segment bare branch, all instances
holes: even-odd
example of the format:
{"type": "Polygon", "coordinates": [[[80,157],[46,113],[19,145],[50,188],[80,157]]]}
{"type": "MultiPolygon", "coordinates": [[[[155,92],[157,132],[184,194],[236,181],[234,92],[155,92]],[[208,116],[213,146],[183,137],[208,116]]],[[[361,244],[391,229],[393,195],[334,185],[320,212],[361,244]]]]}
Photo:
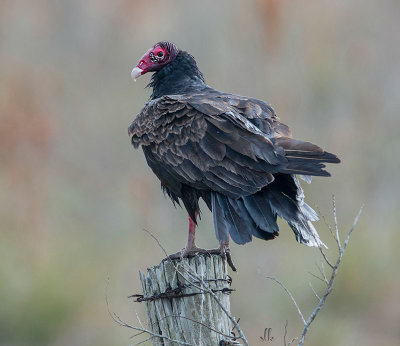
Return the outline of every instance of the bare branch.
{"type": "Polygon", "coordinates": [[[338,225],[337,218],[336,203],[334,194],[333,196],[332,194],[333,212],[334,220],[335,234],[335,238],[337,242],[338,247],[339,251],[341,249],[341,245],[339,235],[338,225]]]}
{"type": "Polygon", "coordinates": [[[266,278],[276,282],[277,283],[284,289],[291,299],[297,309],[298,313],[302,320],[304,325],[306,325],[306,322],[302,313],[296,301],[293,296],[290,292],[285,286],[285,285],[278,280],[276,278],[267,276],[266,278]]]}
{"type": "Polygon", "coordinates": [[[153,337],[154,336],[150,336],[150,337],[144,340],[134,344],[130,345],[131,346],[136,346],[146,343],[146,342],[151,340],[153,337]]]}
{"type": "Polygon", "coordinates": [[[166,257],[170,259],[172,262],[172,260],[168,254],[167,253],[165,249],[162,245],[160,241],[159,241],[157,237],[156,237],[149,231],[145,229],[142,230],[144,231],[150,235],[157,243],[164,253],[166,257]]]}
{"type": "Polygon", "coordinates": [[[318,247],[320,251],[320,252],[323,257],[325,261],[331,268],[332,270],[334,266],[333,265],[329,260],[323,250],[321,246],[319,245],[318,247]]]}
{"type": "Polygon", "coordinates": [[[328,229],[334,239],[336,240],[336,237],[331,226],[327,221],[325,217],[321,212],[318,206],[316,206],[316,208],[318,212],[318,216],[321,218],[325,225],[328,229]]]}
{"type": "Polygon", "coordinates": [[[286,320],[285,326],[284,341],[284,346],[290,346],[294,341],[298,339],[298,337],[293,338],[288,344],[286,341],[287,332],[288,320],[286,320]]]}
{"type": "Polygon", "coordinates": [[[328,281],[327,278],[323,262],[321,259],[321,267],[323,275],[325,280],[328,281]]]}
{"type": "Polygon", "coordinates": [[[141,321],[137,312],[136,311],[136,316],[139,323],[142,328],[144,328],[144,327],[141,321]]]}
{"type": "Polygon", "coordinates": [[[312,282],[309,282],[309,286],[310,286],[314,294],[317,298],[319,301],[321,299],[317,293],[316,292],[311,283],[312,282]]]}
{"type": "MultiPolygon", "coordinates": [[[[318,239],[316,234],[312,234],[313,238],[314,238],[315,242],[316,243],[321,254],[328,265],[333,269],[333,265],[327,257],[325,253],[322,248],[321,243],[322,242],[318,239]]],[[[323,242],[322,244],[326,249],[327,247],[323,242]]],[[[328,224],[328,228],[330,229],[331,232],[331,230],[328,224]]],[[[325,223],[327,222],[324,219],[325,223]]],[[[332,232],[331,233],[332,235],[332,232]]]]}
{"type": "Polygon", "coordinates": [[[325,271],[319,267],[319,266],[316,262],[315,264],[323,278],[322,282],[323,281],[327,286],[329,282],[328,282],[325,271]]]}
{"type": "Polygon", "coordinates": [[[342,253],[346,248],[351,234],[355,228],[355,227],[358,222],[360,216],[363,210],[364,206],[362,206],[359,211],[354,221],[352,226],[345,239],[345,241],[342,248],[342,253]]]}
{"type": "Polygon", "coordinates": [[[141,331],[131,336],[130,339],[132,339],[136,337],[137,336],[142,335],[146,332],[141,331]]]}
{"type": "Polygon", "coordinates": [[[286,320],[285,327],[284,331],[285,329],[284,336],[284,346],[287,346],[286,340],[287,332],[288,320],[286,320]]]}
{"type": "MultiPolygon", "coordinates": [[[[339,246],[339,255],[331,274],[330,279],[324,294],[321,298],[317,306],[312,313],[305,324],[304,328],[299,341],[298,346],[303,345],[305,337],[308,331],[311,324],[314,320],[325,302],[328,296],[332,291],[334,279],[336,278],[337,272],[340,265],[343,257],[344,251],[349,241],[350,236],[353,231],[354,230],[363,209],[362,206],[355,219],[351,228],[347,235],[343,245],[344,246],[339,246]]],[[[335,216],[335,227],[336,229],[337,222],[335,216]]],[[[337,237],[338,245],[340,245],[340,241],[337,237]]],[[[335,209],[335,203],[334,206],[335,209]]]]}
{"type": "Polygon", "coordinates": [[[308,274],[310,274],[312,276],[325,283],[324,279],[319,277],[320,276],[318,276],[311,272],[308,272],[308,274]]]}
{"type": "MultiPolygon", "coordinates": [[[[306,335],[312,323],[321,309],[332,290],[334,281],[343,257],[344,252],[348,244],[351,235],[358,221],[363,209],[363,206],[358,213],[349,232],[348,233],[342,246],[340,240],[337,219],[335,198],[333,195],[333,209],[335,229],[335,233],[333,233],[331,228],[327,223],[325,219],[323,218],[328,227],[329,230],[336,241],[338,248],[338,256],[335,264],[333,265],[329,260],[320,245],[319,249],[323,259],[321,261],[321,267],[316,263],[318,270],[322,276],[322,278],[310,272],[311,275],[326,284],[326,288],[321,298],[314,289],[311,283],[308,283],[319,302],[306,321],[297,303],[287,288],[279,281],[275,278],[271,277],[266,277],[278,283],[286,292],[292,300],[296,307],[299,315],[304,325],[304,327],[297,346],[302,346],[306,335]],[[323,260],[327,263],[332,270],[329,280],[328,279],[324,267],[323,260]]],[[[286,320],[284,339],[284,345],[288,346],[286,342],[287,330],[287,322],[286,320]]],[[[296,338],[291,341],[292,342],[298,338],[296,338]]]]}

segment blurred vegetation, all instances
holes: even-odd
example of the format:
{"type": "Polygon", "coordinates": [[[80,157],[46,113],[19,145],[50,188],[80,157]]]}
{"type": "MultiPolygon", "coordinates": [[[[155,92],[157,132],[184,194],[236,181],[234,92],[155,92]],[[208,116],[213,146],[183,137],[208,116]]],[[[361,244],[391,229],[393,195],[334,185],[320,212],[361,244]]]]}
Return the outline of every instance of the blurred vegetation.
{"type": "MultiPolygon", "coordinates": [[[[0,6],[0,200],[0,345],[128,345],[132,333],[115,325],[108,316],[104,296],[108,277],[111,308],[127,321],[135,322],[135,310],[143,315],[143,307],[135,305],[125,297],[139,291],[138,271],[159,262],[164,254],[142,228],[152,231],[171,253],[184,246],[187,226],[185,213],[163,198],[156,178],[147,167],[141,152],[132,149],[125,130],[150,94],[144,88],[149,77],[145,76],[133,85],[129,72],[142,54],[157,41],[169,39],[194,55],[209,84],[224,91],[248,95],[268,101],[298,138],[310,140],[339,155],[343,163],[330,168],[332,179],[315,178],[310,186],[305,186],[308,204],[316,205],[331,223],[331,194],[336,195],[340,228],[344,232],[348,230],[361,204],[365,204],[365,211],[351,240],[332,294],[310,332],[307,341],[309,345],[398,345],[400,338],[400,279],[398,268],[400,262],[399,183],[397,172],[400,166],[399,106],[400,94],[400,6],[398,1],[314,1],[300,2],[271,0],[243,1],[236,0],[210,1],[40,0],[36,1],[2,0],[0,6]]],[[[305,312],[312,309],[316,301],[308,285],[310,280],[318,287],[308,272],[315,271],[318,251],[297,244],[287,226],[281,223],[281,237],[271,242],[256,241],[243,247],[233,246],[233,254],[240,272],[233,275],[236,292],[232,297],[232,312],[238,316],[251,344],[260,344],[264,328],[271,327],[275,345],[282,345],[285,321],[289,321],[289,338],[298,334],[301,324],[294,307],[281,289],[264,277],[276,276],[290,288],[305,312]]],[[[210,214],[205,208],[199,231],[199,245],[212,248],[215,244],[210,214]]],[[[329,243],[330,235],[322,221],[316,225],[322,237],[329,243]]],[[[336,247],[330,243],[332,257],[336,247]]]]}

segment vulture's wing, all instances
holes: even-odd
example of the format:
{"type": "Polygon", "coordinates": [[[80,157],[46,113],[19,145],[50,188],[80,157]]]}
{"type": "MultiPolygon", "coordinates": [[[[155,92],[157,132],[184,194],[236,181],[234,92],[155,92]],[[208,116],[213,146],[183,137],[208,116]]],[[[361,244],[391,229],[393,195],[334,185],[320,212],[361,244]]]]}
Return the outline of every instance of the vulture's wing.
{"type": "MultiPolygon", "coordinates": [[[[169,175],[181,182],[200,189],[210,189],[233,198],[253,194],[274,180],[272,174],[279,172],[318,175],[328,175],[321,169],[324,165],[314,160],[302,162],[303,167],[293,166],[290,158],[286,158],[285,146],[278,144],[281,137],[289,134],[288,128],[279,122],[270,109],[256,103],[251,99],[227,96],[206,92],[189,95],[169,95],[150,101],[141,111],[129,128],[132,143],[135,148],[142,146],[151,151],[153,159],[162,164],[169,175]],[[251,117],[250,113],[256,116],[251,117]]],[[[293,155],[297,159],[298,154],[296,151],[293,155]]],[[[302,148],[303,157],[306,148],[302,148]]]]}
{"type": "Polygon", "coordinates": [[[280,173],[293,174],[299,174],[306,182],[311,183],[311,175],[322,176],[331,176],[328,172],[324,171],[325,163],[339,163],[340,161],[336,155],[327,152],[318,146],[309,142],[293,139],[290,130],[288,126],[280,122],[273,109],[265,102],[257,99],[241,96],[223,93],[215,91],[217,98],[236,107],[241,114],[269,137],[277,149],[283,149],[285,153],[285,157],[288,161],[287,165],[280,173]]]}

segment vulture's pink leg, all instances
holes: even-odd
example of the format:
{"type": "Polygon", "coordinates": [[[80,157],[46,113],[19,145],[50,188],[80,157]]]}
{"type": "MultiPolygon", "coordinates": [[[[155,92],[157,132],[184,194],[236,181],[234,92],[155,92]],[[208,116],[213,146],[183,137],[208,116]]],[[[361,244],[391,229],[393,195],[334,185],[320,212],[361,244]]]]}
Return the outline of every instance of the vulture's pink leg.
{"type": "MultiPolygon", "coordinates": [[[[196,222],[188,215],[189,224],[189,228],[187,242],[185,248],[178,252],[174,254],[170,255],[164,260],[173,259],[180,259],[202,253],[205,254],[219,254],[225,256],[229,265],[233,271],[236,271],[236,268],[233,263],[231,257],[229,245],[229,241],[221,241],[218,248],[209,250],[207,249],[198,248],[195,243],[196,222]]],[[[198,213],[196,211],[195,215],[197,220],[198,213]]]]}
{"type": "MultiPolygon", "coordinates": [[[[197,248],[195,244],[195,238],[196,224],[188,214],[189,226],[188,237],[186,245],[184,250],[187,254],[188,253],[192,250],[197,248]]],[[[197,211],[195,214],[195,215],[197,219],[197,211]]]]}

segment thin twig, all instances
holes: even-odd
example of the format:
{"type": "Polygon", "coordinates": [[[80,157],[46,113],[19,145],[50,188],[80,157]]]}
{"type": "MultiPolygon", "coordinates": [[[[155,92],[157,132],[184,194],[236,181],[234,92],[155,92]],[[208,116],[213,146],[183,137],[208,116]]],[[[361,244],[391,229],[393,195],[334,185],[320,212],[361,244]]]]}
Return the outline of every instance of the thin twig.
{"type": "Polygon", "coordinates": [[[338,247],[339,251],[341,249],[341,245],[339,235],[338,225],[337,218],[336,203],[334,194],[333,196],[332,194],[333,212],[334,220],[335,234],[335,238],[337,242],[338,247]]]}
{"type": "Polygon", "coordinates": [[[323,282],[324,283],[325,283],[324,279],[323,279],[311,272],[309,272],[307,273],[314,277],[323,282]]]}
{"type": "Polygon", "coordinates": [[[350,236],[354,230],[356,225],[358,222],[360,216],[363,210],[364,206],[362,206],[355,219],[352,226],[345,239],[345,241],[342,248],[344,250],[342,250],[343,252],[346,248],[349,241],[350,236]]]}
{"type": "Polygon", "coordinates": [[[146,342],[151,340],[153,337],[154,336],[150,336],[150,337],[144,340],[134,344],[129,345],[132,346],[136,346],[146,343],[146,342]]]}
{"type": "Polygon", "coordinates": [[[311,283],[312,282],[309,282],[309,286],[310,286],[314,294],[317,298],[319,300],[321,300],[320,296],[317,294],[311,283]]]}
{"type": "Polygon", "coordinates": [[[284,341],[284,346],[289,346],[297,339],[299,338],[297,337],[293,338],[288,344],[286,341],[287,332],[288,320],[286,320],[285,326],[284,341]]]}
{"type": "Polygon", "coordinates": [[[333,265],[327,257],[323,250],[321,246],[319,245],[318,247],[320,251],[320,252],[323,257],[325,261],[331,268],[332,270],[334,266],[333,265]]]}
{"type": "Polygon", "coordinates": [[[323,278],[322,282],[323,281],[326,285],[328,285],[328,281],[325,273],[324,270],[321,269],[317,263],[315,263],[315,264],[323,278]]]}
{"type": "Polygon", "coordinates": [[[287,332],[288,320],[286,320],[284,332],[284,346],[287,346],[286,340],[287,332]]]}
{"type": "Polygon", "coordinates": [[[169,258],[172,262],[172,260],[168,254],[167,253],[165,249],[162,245],[160,241],[149,231],[145,229],[142,230],[144,231],[150,235],[157,243],[158,245],[162,250],[167,258],[169,258]]]}
{"type": "Polygon", "coordinates": [[[141,331],[137,333],[131,336],[130,335],[130,339],[132,339],[136,337],[137,336],[139,336],[145,333],[146,332],[141,331]]]}
{"type": "Polygon", "coordinates": [[[321,259],[321,267],[323,275],[325,280],[327,281],[327,278],[323,262],[321,259]]]}
{"type": "Polygon", "coordinates": [[[276,282],[277,283],[284,289],[291,299],[297,309],[298,313],[302,320],[304,325],[306,325],[306,322],[302,313],[296,301],[293,296],[283,283],[282,283],[278,280],[276,278],[267,276],[266,278],[276,282]]]}
{"type": "Polygon", "coordinates": [[[139,323],[142,328],[144,328],[144,327],[141,321],[137,312],[136,311],[136,316],[139,323]]]}
{"type": "Polygon", "coordinates": [[[336,240],[336,237],[331,226],[327,221],[325,217],[321,212],[318,206],[316,206],[316,208],[318,212],[318,216],[320,216],[320,217],[324,223],[325,225],[328,229],[334,239],[336,240]]]}

